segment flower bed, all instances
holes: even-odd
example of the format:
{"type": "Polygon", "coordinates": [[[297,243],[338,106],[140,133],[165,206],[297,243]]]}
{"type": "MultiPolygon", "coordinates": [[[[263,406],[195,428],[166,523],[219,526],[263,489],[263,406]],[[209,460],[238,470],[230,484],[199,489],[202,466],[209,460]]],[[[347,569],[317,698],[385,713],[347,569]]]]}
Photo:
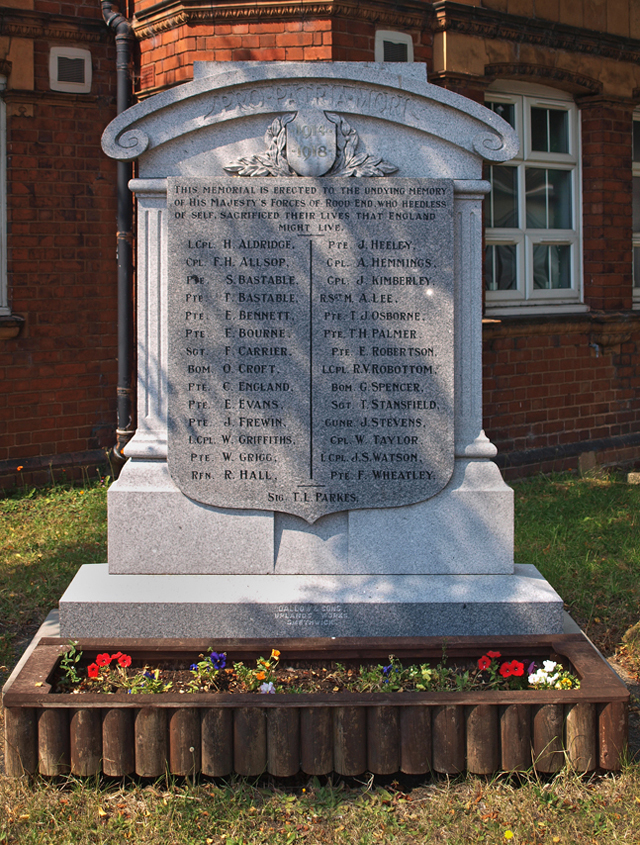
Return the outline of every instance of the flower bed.
{"type": "Polygon", "coordinates": [[[525,661],[504,659],[500,651],[490,650],[476,661],[459,660],[452,665],[446,658],[446,640],[438,664],[429,659],[421,663],[405,662],[390,654],[385,662],[344,663],[334,660],[289,658],[281,663],[281,651],[273,648],[268,658],[259,655],[253,667],[244,661],[227,661],[227,653],[208,649],[206,654],[199,654],[197,662],[186,664],[178,659],[163,660],[159,666],[135,665],[132,656],[121,651],[97,653],[93,662],[72,641],[50,681],[51,693],[87,694],[92,693],[114,694],[120,692],[139,694],[194,693],[274,694],[337,693],[341,692],[360,693],[471,691],[534,689],[579,689],[580,680],[560,664],[552,660],[525,661]]]}
{"type": "MultiPolygon", "coordinates": [[[[300,772],[319,776],[334,771],[343,775],[406,773],[410,774],[512,771],[534,767],[541,772],[557,772],[566,762],[579,770],[618,769],[627,737],[628,691],[586,639],[579,634],[547,637],[447,638],[447,657],[453,665],[477,664],[479,654],[492,662],[489,652],[496,649],[502,656],[492,671],[518,680],[524,658],[543,668],[545,660],[559,663],[579,676],[580,689],[470,689],[459,691],[408,690],[369,692],[333,691],[263,694],[255,692],[168,692],[62,693],[52,691],[68,642],[52,638],[42,639],[16,679],[4,691],[7,773],[73,774],[156,777],[165,773],[256,776],[264,772],[284,778],[300,772]]],[[[275,648],[301,667],[316,661],[319,666],[374,666],[395,656],[397,667],[439,663],[444,644],[439,638],[399,638],[395,639],[286,640],[270,643],[255,640],[181,641],[124,640],[117,642],[84,640],[77,646],[88,655],[99,655],[103,666],[137,667],[193,663],[194,657],[212,647],[245,666],[275,648]]],[[[98,661],[90,671],[97,678],[98,661]]]]}

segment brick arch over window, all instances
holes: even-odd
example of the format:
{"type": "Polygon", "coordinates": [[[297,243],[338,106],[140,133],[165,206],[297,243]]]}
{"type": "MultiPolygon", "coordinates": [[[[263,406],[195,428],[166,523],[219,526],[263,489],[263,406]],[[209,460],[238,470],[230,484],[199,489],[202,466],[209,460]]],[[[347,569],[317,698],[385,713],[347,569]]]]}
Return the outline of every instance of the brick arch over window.
{"type": "Polygon", "coordinates": [[[578,74],[555,66],[520,63],[493,63],[485,66],[484,71],[487,81],[493,81],[497,79],[509,79],[526,82],[535,82],[557,88],[577,96],[600,94],[603,87],[601,82],[583,74],[578,74]]]}

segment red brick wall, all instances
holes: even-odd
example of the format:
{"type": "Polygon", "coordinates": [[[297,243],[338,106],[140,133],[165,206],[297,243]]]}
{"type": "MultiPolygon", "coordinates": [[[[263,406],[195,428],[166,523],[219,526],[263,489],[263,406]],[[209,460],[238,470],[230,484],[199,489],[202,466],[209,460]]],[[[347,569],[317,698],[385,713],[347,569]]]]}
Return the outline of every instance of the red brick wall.
{"type": "Polygon", "coordinates": [[[625,445],[625,439],[640,431],[640,315],[602,323],[590,317],[549,319],[534,322],[484,326],[484,428],[502,454],[508,478],[533,471],[555,471],[577,467],[580,453],[595,450],[599,463],[640,460],[640,447],[625,445]],[[535,449],[529,460],[522,453],[535,449]],[[507,453],[520,453],[514,462],[507,453]]]}
{"type": "MultiPolygon", "coordinates": [[[[298,20],[273,20],[238,23],[187,25],[144,39],[140,42],[140,78],[139,89],[142,93],[171,86],[191,79],[193,61],[374,61],[375,24],[355,20],[336,18],[298,20]]],[[[431,32],[407,29],[413,36],[415,61],[427,62],[431,59],[431,32]]]]}
{"type": "Polygon", "coordinates": [[[162,88],[193,79],[193,61],[274,61],[331,60],[331,20],[273,21],[190,26],[182,26],[143,40],[140,44],[140,86],[141,90],[162,88]]]}
{"type": "Polygon", "coordinates": [[[632,197],[630,187],[632,156],[632,121],[633,105],[598,100],[582,106],[583,191],[584,283],[585,300],[593,309],[604,310],[630,309],[632,295],[632,197]]]}
{"type": "MultiPolygon", "coordinates": [[[[8,258],[9,301],[13,313],[26,318],[20,337],[0,341],[0,486],[13,482],[17,465],[24,466],[23,475],[41,466],[64,464],[72,452],[81,463],[113,442],[115,426],[116,360],[115,163],[101,152],[101,131],[115,115],[115,55],[109,34],[102,42],[36,40],[35,45],[35,92],[8,92],[7,150],[8,258]],[[49,48],[52,43],[75,45],[92,51],[94,82],[91,96],[60,94],[49,91],[49,48]]],[[[98,4],[40,2],[36,10],[101,18],[98,4]]]]}

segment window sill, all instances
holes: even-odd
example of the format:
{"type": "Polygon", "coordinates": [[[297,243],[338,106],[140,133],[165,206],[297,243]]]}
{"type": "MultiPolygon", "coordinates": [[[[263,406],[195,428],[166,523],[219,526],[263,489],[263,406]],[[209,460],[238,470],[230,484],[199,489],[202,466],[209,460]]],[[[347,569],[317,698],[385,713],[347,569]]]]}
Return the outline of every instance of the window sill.
{"type": "Polygon", "coordinates": [[[567,314],[580,314],[588,312],[590,310],[589,306],[582,303],[570,303],[556,304],[552,303],[505,305],[491,305],[487,303],[485,306],[485,316],[489,318],[498,318],[510,316],[553,316],[567,314]]]}

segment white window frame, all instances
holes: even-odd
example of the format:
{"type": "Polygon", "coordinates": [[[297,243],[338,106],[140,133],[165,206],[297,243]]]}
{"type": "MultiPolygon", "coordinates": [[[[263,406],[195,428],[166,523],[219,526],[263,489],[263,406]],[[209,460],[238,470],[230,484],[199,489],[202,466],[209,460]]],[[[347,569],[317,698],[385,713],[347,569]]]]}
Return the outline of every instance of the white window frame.
{"type": "Polygon", "coordinates": [[[486,315],[505,316],[527,312],[544,313],[569,313],[588,310],[583,303],[582,264],[582,205],[580,119],[579,112],[572,97],[564,92],[534,84],[502,81],[489,87],[485,95],[486,103],[502,103],[514,105],[515,130],[521,140],[519,153],[514,159],[499,166],[516,168],[518,228],[485,228],[485,245],[512,245],[516,246],[517,289],[509,291],[485,291],[486,315]],[[525,170],[532,167],[571,171],[571,201],[572,229],[553,229],[527,228],[526,220],[525,170]],[[539,243],[569,246],[571,251],[571,287],[563,289],[534,289],[533,256],[534,245],[539,243]],[[557,153],[531,150],[531,107],[566,110],[568,114],[568,153],[557,153]]]}
{"type": "Polygon", "coordinates": [[[405,44],[407,47],[407,63],[413,63],[414,59],[413,39],[410,34],[398,31],[377,30],[375,34],[374,49],[374,57],[376,62],[384,62],[384,42],[390,42],[396,44],[405,44]]]}
{"type": "MultiPolygon", "coordinates": [[[[640,231],[636,232],[632,232],[632,253],[633,257],[632,264],[632,307],[635,309],[640,309],[640,288],[634,285],[636,267],[635,250],[640,248],[640,231]]],[[[640,161],[632,161],[632,177],[640,177],[640,161]]],[[[635,111],[633,117],[634,123],[640,124],[640,109],[635,111]]],[[[632,182],[632,193],[633,191],[633,180],[632,182]]]]}
{"type": "Polygon", "coordinates": [[[50,49],[49,60],[49,75],[50,89],[54,91],[79,94],[91,92],[92,80],[92,61],[91,52],[86,49],[63,46],[52,46],[50,49]],[[68,81],[60,81],[58,77],[58,57],[73,59],[82,59],[84,62],[84,82],[80,83],[68,81]]]}

